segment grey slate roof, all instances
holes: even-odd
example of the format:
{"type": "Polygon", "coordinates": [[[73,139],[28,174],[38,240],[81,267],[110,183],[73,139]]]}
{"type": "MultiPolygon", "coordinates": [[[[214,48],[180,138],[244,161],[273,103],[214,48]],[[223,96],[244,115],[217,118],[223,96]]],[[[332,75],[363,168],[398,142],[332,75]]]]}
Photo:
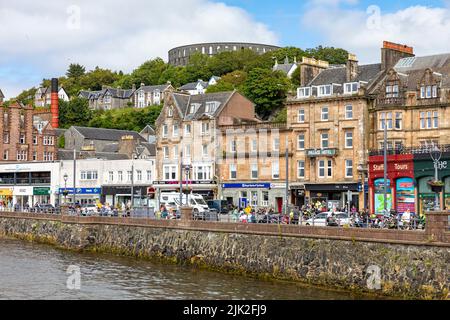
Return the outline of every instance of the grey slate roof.
{"type": "Polygon", "coordinates": [[[145,142],[141,144],[148,150],[148,151],[151,157],[152,156],[156,156],[156,144],[154,143],[145,142]]]}
{"type": "Polygon", "coordinates": [[[229,92],[224,92],[214,93],[199,95],[188,95],[176,93],[173,94],[175,100],[177,104],[180,108],[183,114],[183,118],[186,120],[193,120],[198,119],[204,116],[210,117],[214,117],[217,115],[221,108],[231,97],[234,93],[234,91],[229,92]],[[218,105],[214,113],[207,114],[205,111],[206,103],[209,102],[217,102],[218,105]],[[195,113],[189,115],[189,107],[193,104],[199,104],[198,108],[195,113]]]}
{"type": "Polygon", "coordinates": [[[136,90],[143,90],[145,92],[153,92],[157,90],[159,90],[161,92],[165,91],[170,85],[168,84],[164,84],[166,85],[160,85],[146,86],[142,86],[136,90]]]}
{"type": "Polygon", "coordinates": [[[290,73],[288,72],[297,64],[291,63],[293,64],[279,64],[275,66],[274,66],[273,70],[276,71],[281,71],[285,73],[286,74],[290,73]]]}
{"type": "MultiPolygon", "coordinates": [[[[77,159],[91,159],[96,158],[94,159],[115,160],[126,160],[130,158],[126,155],[117,153],[101,152],[77,151],[77,159]]],[[[73,150],[59,149],[58,152],[58,159],[61,160],[73,160],[73,150]]]]}
{"type": "MultiPolygon", "coordinates": [[[[309,85],[312,86],[325,85],[334,83],[338,84],[342,84],[346,83],[346,66],[342,67],[330,68],[322,71],[316,78],[311,81],[309,85]]],[[[356,82],[362,81],[369,82],[374,79],[381,71],[381,64],[371,64],[369,65],[362,65],[358,66],[358,75],[355,81],[356,82]]]]}
{"type": "Polygon", "coordinates": [[[5,98],[5,97],[2,91],[1,90],[0,88],[0,98],[5,98]]]}
{"type": "Polygon", "coordinates": [[[196,89],[198,84],[200,83],[204,88],[207,88],[209,84],[207,82],[200,80],[199,81],[186,84],[179,88],[179,90],[194,90],[196,89]]]}
{"type": "Polygon", "coordinates": [[[129,135],[134,137],[138,141],[146,141],[138,132],[125,130],[109,129],[100,128],[82,127],[74,126],[73,128],[78,131],[82,135],[83,135],[85,139],[94,140],[118,141],[124,136],[129,135]]]}
{"type": "Polygon", "coordinates": [[[120,89],[112,88],[108,88],[105,90],[101,90],[104,91],[103,95],[104,95],[109,92],[110,93],[112,97],[122,99],[128,99],[133,95],[134,91],[130,89],[120,89]]]}
{"type": "Polygon", "coordinates": [[[55,132],[58,137],[63,136],[67,130],[68,129],[61,129],[57,128],[56,130],[55,128],[55,132]]]}

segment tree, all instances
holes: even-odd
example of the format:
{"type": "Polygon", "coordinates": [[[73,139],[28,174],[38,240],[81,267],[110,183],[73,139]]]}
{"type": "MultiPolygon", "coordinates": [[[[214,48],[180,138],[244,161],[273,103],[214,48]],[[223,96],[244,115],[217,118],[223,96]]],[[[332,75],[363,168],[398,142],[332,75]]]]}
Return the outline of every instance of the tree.
{"type": "Polygon", "coordinates": [[[160,78],[159,83],[164,84],[170,81],[172,85],[176,88],[181,86],[189,82],[189,77],[188,75],[185,67],[176,66],[169,65],[166,70],[162,73],[160,78]]]}
{"type": "Polygon", "coordinates": [[[346,64],[346,63],[348,59],[348,51],[339,48],[329,47],[317,46],[319,47],[308,49],[306,51],[306,55],[310,57],[314,57],[316,59],[327,61],[331,64],[346,64]]]}
{"type": "Polygon", "coordinates": [[[87,126],[92,117],[92,112],[89,108],[88,101],[85,99],[76,97],[68,102],[59,99],[59,112],[60,128],[68,128],[72,126],[87,126]]]}
{"type": "Polygon", "coordinates": [[[210,79],[213,74],[207,67],[209,56],[196,52],[190,56],[188,64],[185,68],[187,73],[188,78],[188,82],[195,82],[200,79],[207,81],[210,79]]]}
{"type": "Polygon", "coordinates": [[[245,82],[246,81],[248,76],[246,72],[238,70],[239,71],[234,71],[225,75],[218,81],[216,85],[210,86],[208,87],[207,92],[208,93],[223,92],[236,90],[240,90],[242,86],[245,82]]]}
{"type": "Polygon", "coordinates": [[[66,73],[66,75],[68,78],[72,78],[77,79],[84,75],[85,73],[85,67],[79,64],[70,64],[68,69],[66,73]]]}
{"type": "Polygon", "coordinates": [[[35,87],[31,88],[32,89],[22,91],[14,100],[20,102],[25,105],[34,105],[34,97],[37,90],[35,87]]]}
{"type": "Polygon", "coordinates": [[[279,71],[274,72],[270,70],[259,68],[250,71],[247,79],[242,88],[244,95],[256,104],[256,111],[263,119],[267,119],[270,115],[284,104],[286,97],[286,95],[291,85],[289,80],[283,72],[279,71]]]}
{"type": "Polygon", "coordinates": [[[96,67],[95,69],[83,75],[80,79],[80,84],[82,89],[89,90],[87,89],[94,90],[101,90],[103,85],[111,86],[122,77],[118,73],[107,69],[103,69],[96,67]]]}

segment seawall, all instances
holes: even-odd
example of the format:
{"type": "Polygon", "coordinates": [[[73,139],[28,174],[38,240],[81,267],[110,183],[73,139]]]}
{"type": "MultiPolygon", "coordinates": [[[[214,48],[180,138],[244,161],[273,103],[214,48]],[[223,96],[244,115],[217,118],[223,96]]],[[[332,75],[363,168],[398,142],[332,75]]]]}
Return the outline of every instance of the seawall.
{"type": "MultiPolygon", "coordinates": [[[[373,293],[412,299],[449,299],[449,275],[450,247],[448,243],[441,242],[415,243],[407,244],[405,240],[384,240],[368,241],[331,238],[326,236],[302,235],[302,231],[314,229],[295,226],[264,226],[259,232],[251,229],[251,225],[222,224],[224,230],[219,230],[221,225],[202,222],[164,221],[145,221],[130,219],[62,217],[40,216],[0,213],[0,235],[19,238],[26,240],[52,244],[64,249],[104,252],[148,259],[160,259],[174,263],[189,264],[214,270],[262,277],[295,281],[351,291],[373,293]],[[289,234],[293,229],[300,234],[289,234]]],[[[322,228],[317,228],[316,232],[323,233],[322,228]]]]}

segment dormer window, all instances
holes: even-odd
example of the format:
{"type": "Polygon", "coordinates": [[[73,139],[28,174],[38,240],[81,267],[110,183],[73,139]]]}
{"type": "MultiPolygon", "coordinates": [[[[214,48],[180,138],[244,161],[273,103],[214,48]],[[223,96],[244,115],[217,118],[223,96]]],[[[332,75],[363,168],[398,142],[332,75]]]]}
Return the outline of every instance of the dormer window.
{"type": "Polygon", "coordinates": [[[312,88],[308,87],[297,88],[297,95],[298,99],[309,98],[311,95],[311,89],[312,88]]]}
{"type": "Polygon", "coordinates": [[[205,112],[208,113],[214,113],[216,110],[218,103],[214,102],[206,102],[205,107],[205,112]]]}
{"type": "Polygon", "coordinates": [[[332,95],[332,85],[323,85],[318,87],[318,96],[320,97],[324,96],[328,96],[332,95]]]}
{"type": "Polygon", "coordinates": [[[358,92],[359,88],[359,83],[355,82],[351,83],[345,83],[344,86],[344,94],[353,94],[358,92]]]}
{"type": "Polygon", "coordinates": [[[189,114],[194,114],[197,110],[199,106],[198,104],[191,104],[189,110],[189,114]]]}
{"type": "Polygon", "coordinates": [[[420,91],[420,98],[422,99],[426,99],[437,98],[438,96],[438,89],[437,85],[432,85],[434,86],[429,85],[427,86],[421,86],[420,91]]]}
{"type": "Polygon", "coordinates": [[[399,86],[398,84],[395,84],[391,85],[387,85],[386,88],[386,98],[398,98],[399,96],[399,86]]]}

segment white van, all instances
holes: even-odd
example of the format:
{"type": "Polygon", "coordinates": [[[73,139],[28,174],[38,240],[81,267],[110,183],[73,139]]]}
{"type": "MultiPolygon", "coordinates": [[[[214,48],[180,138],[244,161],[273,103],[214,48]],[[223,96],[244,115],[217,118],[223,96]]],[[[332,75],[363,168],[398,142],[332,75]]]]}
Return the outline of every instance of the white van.
{"type": "MultiPolygon", "coordinates": [[[[193,208],[195,213],[201,213],[205,212],[209,210],[209,208],[202,195],[196,194],[188,194],[190,195],[183,194],[183,198],[182,201],[183,205],[186,205],[186,198],[189,201],[188,206],[193,208]]],[[[160,205],[163,204],[169,208],[173,207],[177,210],[180,205],[180,194],[176,192],[172,192],[170,193],[161,193],[160,205]]]]}

